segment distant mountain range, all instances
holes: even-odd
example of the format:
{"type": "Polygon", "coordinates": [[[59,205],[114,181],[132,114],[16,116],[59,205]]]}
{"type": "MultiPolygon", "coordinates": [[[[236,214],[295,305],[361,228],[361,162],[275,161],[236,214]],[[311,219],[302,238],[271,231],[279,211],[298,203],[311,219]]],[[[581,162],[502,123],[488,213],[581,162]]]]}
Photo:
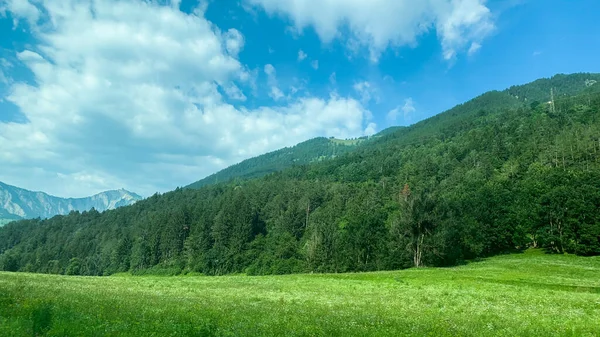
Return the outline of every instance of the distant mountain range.
{"type": "Polygon", "coordinates": [[[72,211],[86,211],[93,208],[100,212],[124,206],[130,205],[142,199],[142,197],[134,193],[122,189],[103,192],[86,198],[63,198],[52,196],[42,192],[36,192],[23,189],[0,182],[0,226],[10,221],[15,220],[33,218],[49,218],[56,215],[62,215],[67,214],[72,211]]]}

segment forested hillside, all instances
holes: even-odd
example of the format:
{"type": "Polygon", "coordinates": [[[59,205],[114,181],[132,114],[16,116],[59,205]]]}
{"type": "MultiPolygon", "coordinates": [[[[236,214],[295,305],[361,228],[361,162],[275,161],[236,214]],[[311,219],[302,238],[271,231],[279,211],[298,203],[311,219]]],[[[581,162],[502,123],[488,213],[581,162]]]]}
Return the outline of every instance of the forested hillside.
{"type": "Polygon", "coordinates": [[[190,184],[187,188],[199,188],[210,184],[225,183],[235,180],[244,180],[261,177],[270,173],[277,172],[296,165],[301,165],[335,158],[350,151],[366,139],[360,139],[348,141],[329,138],[319,137],[304,142],[292,147],[288,147],[256,157],[245,160],[240,163],[231,166],[194,183],[190,184]]]}
{"type": "Polygon", "coordinates": [[[105,275],[123,271],[165,273],[196,271],[211,275],[243,272],[251,274],[364,271],[401,268],[413,266],[447,266],[470,259],[521,250],[531,246],[544,248],[549,252],[600,255],[600,87],[598,74],[563,75],[498,92],[491,92],[420,123],[388,132],[334,159],[291,167],[260,178],[208,185],[198,189],[182,189],[149,198],[127,207],[105,212],[76,212],[46,220],[31,220],[8,224],[0,230],[0,266],[3,270],[92,275],[105,275]]]}

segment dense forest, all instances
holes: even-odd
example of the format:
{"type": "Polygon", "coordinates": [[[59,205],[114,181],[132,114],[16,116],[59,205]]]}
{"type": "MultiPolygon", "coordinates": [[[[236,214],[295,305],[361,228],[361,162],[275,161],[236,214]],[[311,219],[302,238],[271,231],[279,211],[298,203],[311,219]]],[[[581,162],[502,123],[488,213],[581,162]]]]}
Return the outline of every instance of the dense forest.
{"type": "Polygon", "coordinates": [[[0,229],[0,268],[4,270],[85,275],[107,275],[120,272],[173,274],[195,272],[211,275],[246,273],[252,275],[303,272],[338,272],[384,270],[418,266],[450,266],[472,259],[537,247],[545,248],[549,253],[570,253],[587,256],[600,254],[600,87],[598,74],[557,75],[557,76],[501,91],[489,92],[443,113],[409,127],[386,130],[376,137],[319,162],[307,149],[305,164],[281,167],[264,176],[202,184],[198,189],[188,188],[150,197],[131,206],[101,213],[93,210],[45,220],[28,220],[11,223],[0,229]]]}

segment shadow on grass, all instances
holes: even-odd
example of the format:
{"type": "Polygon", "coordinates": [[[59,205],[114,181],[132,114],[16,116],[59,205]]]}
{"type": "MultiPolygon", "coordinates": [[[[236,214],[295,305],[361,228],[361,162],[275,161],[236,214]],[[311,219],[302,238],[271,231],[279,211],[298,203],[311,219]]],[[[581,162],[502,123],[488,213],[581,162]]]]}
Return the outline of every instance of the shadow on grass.
{"type": "Polygon", "coordinates": [[[50,329],[52,324],[53,312],[53,304],[50,302],[40,302],[35,305],[31,313],[31,318],[33,326],[33,336],[44,336],[50,329]]]}

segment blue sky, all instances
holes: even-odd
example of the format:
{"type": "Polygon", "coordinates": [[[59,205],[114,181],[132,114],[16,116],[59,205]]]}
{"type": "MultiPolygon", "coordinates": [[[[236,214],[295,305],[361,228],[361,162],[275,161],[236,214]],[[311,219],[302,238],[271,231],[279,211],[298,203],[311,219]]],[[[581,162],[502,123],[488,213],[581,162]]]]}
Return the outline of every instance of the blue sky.
{"type": "Polygon", "coordinates": [[[441,112],[491,89],[501,89],[558,73],[599,72],[600,30],[594,16],[600,12],[599,1],[483,0],[377,0],[222,0],[216,1],[0,0],[0,163],[0,181],[61,196],[84,196],[108,189],[125,188],[146,196],[185,185],[238,161],[318,136],[353,137],[368,135],[394,125],[408,125],[441,112]]]}

